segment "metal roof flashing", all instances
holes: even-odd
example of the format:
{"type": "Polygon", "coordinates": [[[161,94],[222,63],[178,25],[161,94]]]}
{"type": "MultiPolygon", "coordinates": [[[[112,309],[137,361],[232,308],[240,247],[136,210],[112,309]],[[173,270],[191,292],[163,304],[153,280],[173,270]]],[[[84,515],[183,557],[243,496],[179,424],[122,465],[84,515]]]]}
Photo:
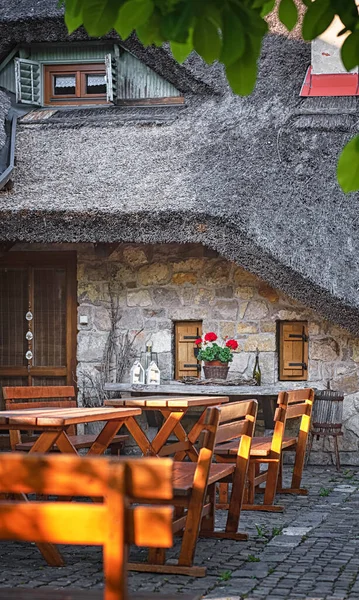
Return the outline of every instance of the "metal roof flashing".
{"type": "Polygon", "coordinates": [[[301,97],[315,96],[319,97],[330,96],[359,96],[359,77],[358,73],[345,73],[323,74],[314,74],[312,66],[309,66],[300,93],[301,97]]]}
{"type": "Polygon", "coordinates": [[[5,121],[6,141],[0,153],[0,190],[4,190],[9,182],[15,165],[15,147],[16,133],[17,115],[12,111],[10,111],[5,121]]]}

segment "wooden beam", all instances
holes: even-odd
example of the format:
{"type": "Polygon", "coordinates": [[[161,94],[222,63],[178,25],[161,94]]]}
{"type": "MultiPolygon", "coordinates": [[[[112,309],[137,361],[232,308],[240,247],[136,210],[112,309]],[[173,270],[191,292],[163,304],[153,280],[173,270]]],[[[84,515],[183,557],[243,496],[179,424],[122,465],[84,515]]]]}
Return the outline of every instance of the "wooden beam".
{"type": "Polygon", "coordinates": [[[114,243],[95,243],[94,245],[94,249],[96,257],[101,258],[109,258],[117,248],[119,245],[118,241],[114,243]]]}
{"type": "Polygon", "coordinates": [[[0,245],[0,257],[4,256],[15,244],[16,242],[14,241],[10,241],[12,242],[1,242],[0,245]]]}

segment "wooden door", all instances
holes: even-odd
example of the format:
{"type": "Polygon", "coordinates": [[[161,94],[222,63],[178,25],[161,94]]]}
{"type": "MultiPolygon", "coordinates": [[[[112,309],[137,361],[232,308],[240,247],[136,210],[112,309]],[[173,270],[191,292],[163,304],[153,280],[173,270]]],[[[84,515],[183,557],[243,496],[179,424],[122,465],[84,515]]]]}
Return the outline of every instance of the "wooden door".
{"type": "Polygon", "coordinates": [[[76,253],[52,253],[38,252],[10,253],[0,259],[0,393],[2,386],[35,385],[73,385],[76,371],[76,253]]]}
{"type": "Polygon", "coordinates": [[[200,377],[200,364],[197,360],[194,353],[195,348],[194,341],[202,335],[202,322],[200,321],[195,322],[191,321],[182,322],[175,323],[175,378],[179,379],[185,376],[200,377]]]}

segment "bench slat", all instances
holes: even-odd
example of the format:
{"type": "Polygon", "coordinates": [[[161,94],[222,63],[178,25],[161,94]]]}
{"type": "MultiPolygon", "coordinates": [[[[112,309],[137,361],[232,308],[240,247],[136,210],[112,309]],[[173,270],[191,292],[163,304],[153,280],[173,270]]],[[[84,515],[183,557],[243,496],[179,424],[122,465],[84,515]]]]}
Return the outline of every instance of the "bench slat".
{"type": "MultiPolygon", "coordinates": [[[[73,446],[77,449],[84,449],[88,448],[92,445],[95,440],[97,436],[90,434],[86,434],[82,435],[78,435],[68,436],[73,446]]],[[[118,435],[112,440],[111,445],[113,447],[117,445],[122,446],[123,444],[130,437],[127,435],[118,435]]],[[[34,441],[21,443],[16,445],[16,451],[29,451],[34,444],[34,441]]]]}

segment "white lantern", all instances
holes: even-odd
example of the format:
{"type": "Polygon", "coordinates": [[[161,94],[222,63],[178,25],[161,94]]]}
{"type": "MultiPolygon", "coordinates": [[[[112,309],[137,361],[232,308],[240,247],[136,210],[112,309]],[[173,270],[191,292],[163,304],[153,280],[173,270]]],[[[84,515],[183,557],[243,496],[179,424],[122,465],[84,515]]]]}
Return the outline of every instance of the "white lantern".
{"type": "Polygon", "coordinates": [[[149,385],[159,385],[160,383],[160,371],[158,367],[154,361],[151,361],[148,368],[146,372],[146,383],[149,385]]]}
{"type": "Polygon", "coordinates": [[[145,382],[145,373],[144,369],[139,361],[135,361],[131,369],[130,374],[130,379],[132,384],[144,384],[145,382]]]}

